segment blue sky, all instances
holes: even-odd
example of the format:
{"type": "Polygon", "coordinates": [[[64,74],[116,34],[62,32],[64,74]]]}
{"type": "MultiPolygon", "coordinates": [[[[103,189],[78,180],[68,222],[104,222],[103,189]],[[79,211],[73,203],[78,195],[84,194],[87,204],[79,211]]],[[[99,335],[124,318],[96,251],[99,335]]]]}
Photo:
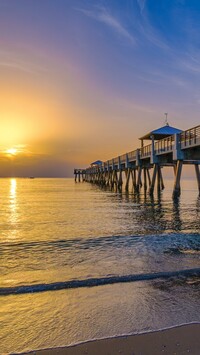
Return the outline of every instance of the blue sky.
{"type": "Polygon", "coordinates": [[[36,173],[40,175],[70,175],[73,166],[84,166],[97,159],[105,160],[136,148],[138,144],[137,138],[152,129],[160,127],[164,124],[164,113],[168,111],[169,123],[180,129],[185,129],[199,124],[200,96],[200,2],[196,0],[67,0],[0,0],[0,74],[2,79],[0,85],[0,104],[5,108],[0,111],[1,121],[2,142],[8,131],[8,125],[16,132],[19,126],[24,134],[13,135],[6,148],[19,145],[27,146],[30,154],[16,164],[16,173],[23,174],[32,161],[36,173]],[[30,103],[24,111],[23,104],[28,94],[30,103]],[[9,107],[4,97],[6,92],[10,92],[9,107]],[[19,92],[21,96],[16,104],[15,99],[19,92]],[[10,104],[13,108],[12,116],[10,112],[10,104]],[[30,123],[28,127],[25,121],[30,123]]]}
{"type": "Polygon", "coordinates": [[[200,4],[196,1],[174,1],[136,0],[134,1],[104,1],[95,6],[93,1],[77,3],[77,13],[73,15],[78,21],[83,22],[84,32],[79,26],[79,48],[78,57],[83,59],[82,64],[93,81],[100,81],[100,86],[122,97],[126,100],[130,100],[137,105],[142,105],[146,109],[151,108],[160,110],[160,116],[163,110],[171,111],[172,121],[177,112],[181,116],[184,105],[186,110],[198,110],[199,104],[199,24],[199,10],[200,4]],[[85,44],[81,47],[81,42],[85,44]]]}

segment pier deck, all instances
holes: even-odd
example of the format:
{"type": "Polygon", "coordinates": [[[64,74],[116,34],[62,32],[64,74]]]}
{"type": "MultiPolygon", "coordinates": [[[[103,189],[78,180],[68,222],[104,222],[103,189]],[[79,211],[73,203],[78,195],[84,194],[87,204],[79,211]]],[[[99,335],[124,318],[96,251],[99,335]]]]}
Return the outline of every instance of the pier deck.
{"type": "Polygon", "coordinates": [[[125,189],[127,192],[131,184],[133,188],[134,192],[139,192],[143,185],[145,191],[148,190],[150,194],[153,194],[156,182],[157,182],[157,189],[161,191],[164,187],[164,184],[161,169],[166,166],[172,166],[174,170],[174,184],[173,195],[174,197],[180,195],[181,189],[181,173],[183,164],[194,164],[199,192],[200,195],[200,173],[199,169],[200,159],[200,125],[164,138],[156,141],[152,137],[151,144],[149,144],[137,149],[104,162],[98,162],[98,164],[93,164],[89,167],[85,169],[75,169],[75,180],[82,175],[82,180],[89,182],[98,184],[102,186],[108,186],[112,188],[121,191],[125,174],[125,189]]]}

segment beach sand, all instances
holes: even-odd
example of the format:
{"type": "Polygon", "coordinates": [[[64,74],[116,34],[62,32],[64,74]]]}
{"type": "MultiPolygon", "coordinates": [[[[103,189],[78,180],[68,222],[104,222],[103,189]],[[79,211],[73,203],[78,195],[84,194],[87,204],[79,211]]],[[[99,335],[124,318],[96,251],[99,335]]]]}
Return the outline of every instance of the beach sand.
{"type": "Polygon", "coordinates": [[[63,355],[112,355],[116,354],[133,355],[150,355],[165,354],[172,355],[185,354],[200,355],[200,324],[190,324],[159,331],[136,335],[125,336],[113,338],[92,341],[68,347],[42,350],[29,353],[29,354],[44,355],[52,355],[56,354],[63,355]]]}

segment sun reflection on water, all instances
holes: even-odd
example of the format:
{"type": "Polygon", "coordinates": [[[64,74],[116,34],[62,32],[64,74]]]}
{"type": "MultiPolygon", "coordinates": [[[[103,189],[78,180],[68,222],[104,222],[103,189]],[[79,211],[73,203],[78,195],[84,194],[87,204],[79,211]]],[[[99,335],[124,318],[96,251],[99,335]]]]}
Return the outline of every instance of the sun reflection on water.
{"type": "Polygon", "coordinates": [[[10,198],[11,200],[15,200],[16,196],[16,190],[17,184],[16,179],[11,179],[10,182],[10,198]]]}
{"type": "Polygon", "coordinates": [[[10,217],[9,219],[12,226],[13,224],[13,229],[10,230],[10,237],[12,237],[12,239],[15,235],[15,230],[14,226],[18,219],[17,214],[17,180],[13,178],[11,179],[10,180],[10,188],[9,195],[10,199],[9,203],[10,213],[10,217]]]}

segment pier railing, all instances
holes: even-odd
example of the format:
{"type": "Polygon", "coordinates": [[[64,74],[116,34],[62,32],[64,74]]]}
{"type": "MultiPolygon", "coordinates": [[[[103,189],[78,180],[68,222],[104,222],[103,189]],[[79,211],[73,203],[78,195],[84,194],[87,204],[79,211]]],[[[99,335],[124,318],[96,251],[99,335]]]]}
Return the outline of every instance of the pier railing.
{"type": "Polygon", "coordinates": [[[174,135],[167,137],[156,142],[155,143],[155,154],[162,154],[167,152],[171,152],[173,151],[174,143],[174,135]]]}
{"type": "Polygon", "coordinates": [[[126,154],[122,154],[124,155],[119,156],[120,160],[120,163],[125,163],[126,161],[126,156],[127,158],[126,154]]]}
{"type": "Polygon", "coordinates": [[[136,159],[137,154],[137,150],[133,150],[135,151],[132,151],[128,153],[128,157],[129,161],[135,161],[136,159]]]}
{"type": "Polygon", "coordinates": [[[150,145],[147,145],[141,148],[140,151],[140,157],[143,158],[147,158],[151,156],[152,146],[152,144],[148,144],[150,145]]]}
{"type": "Polygon", "coordinates": [[[200,125],[193,128],[187,130],[181,133],[180,138],[181,149],[186,149],[186,148],[198,145],[200,145],[200,125]]]}

